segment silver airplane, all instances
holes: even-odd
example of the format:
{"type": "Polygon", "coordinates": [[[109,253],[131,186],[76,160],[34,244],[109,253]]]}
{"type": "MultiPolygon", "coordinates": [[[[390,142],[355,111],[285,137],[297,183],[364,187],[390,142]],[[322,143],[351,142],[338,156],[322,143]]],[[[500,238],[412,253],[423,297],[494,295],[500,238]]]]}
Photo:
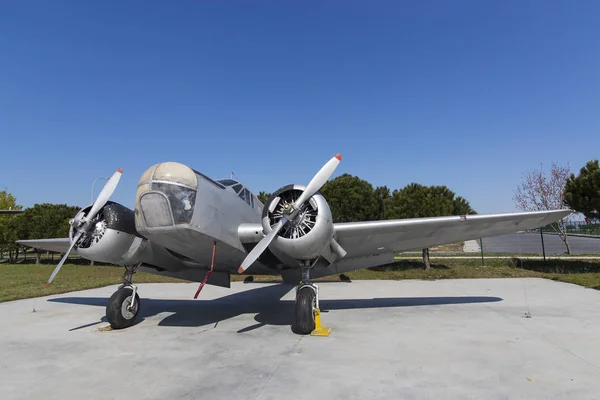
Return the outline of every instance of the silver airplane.
{"type": "Polygon", "coordinates": [[[165,162],[153,165],[143,173],[138,183],[134,210],[109,200],[122,174],[121,168],[109,179],[94,203],[80,210],[71,221],[68,238],[23,240],[17,242],[34,248],[60,252],[64,255],[48,280],[50,285],[72,250],[86,259],[124,266],[123,283],[107,302],[106,316],[112,328],[120,329],[132,326],[139,312],[141,303],[136,286],[132,284],[132,276],[137,270],[200,282],[217,286],[230,287],[230,274],[267,275],[280,274],[285,283],[297,283],[295,318],[291,328],[295,333],[308,334],[314,331],[319,312],[318,287],[310,279],[391,263],[399,252],[531,229],[549,224],[570,214],[572,210],[562,210],[484,215],[471,215],[359,222],[335,223],[326,199],[319,191],[331,176],[342,159],[339,153],[326,163],[306,186],[293,184],[281,187],[263,204],[239,180],[227,179],[215,180],[185,165],[175,162],[165,162]]]}

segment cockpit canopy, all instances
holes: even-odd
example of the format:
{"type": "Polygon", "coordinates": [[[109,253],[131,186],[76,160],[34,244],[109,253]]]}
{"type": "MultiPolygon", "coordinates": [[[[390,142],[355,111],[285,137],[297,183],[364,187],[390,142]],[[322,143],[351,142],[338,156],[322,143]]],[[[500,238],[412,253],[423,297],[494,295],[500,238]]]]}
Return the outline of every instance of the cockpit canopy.
{"type": "Polygon", "coordinates": [[[236,180],[228,178],[229,179],[219,179],[215,181],[230,189],[237,193],[239,198],[245,201],[253,208],[262,208],[262,204],[256,199],[255,202],[255,196],[240,182],[236,180]]]}

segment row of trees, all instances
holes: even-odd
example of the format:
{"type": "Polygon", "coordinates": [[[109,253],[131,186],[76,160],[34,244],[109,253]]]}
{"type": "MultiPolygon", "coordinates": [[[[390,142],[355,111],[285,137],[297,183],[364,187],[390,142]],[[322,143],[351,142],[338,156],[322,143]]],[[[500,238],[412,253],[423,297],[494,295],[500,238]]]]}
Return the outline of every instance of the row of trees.
{"type": "MultiPolygon", "coordinates": [[[[15,240],[67,237],[69,229],[69,220],[74,217],[81,208],[64,204],[51,204],[45,203],[36,205],[23,211],[22,213],[13,215],[6,215],[0,214],[0,259],[6,252],[11,262],[18,258],[20,247],[15,240]]],[[[22,206],[18,205],[14,196],[6,191],[0,191],[0,210],[22,210],[22,206]]]]}

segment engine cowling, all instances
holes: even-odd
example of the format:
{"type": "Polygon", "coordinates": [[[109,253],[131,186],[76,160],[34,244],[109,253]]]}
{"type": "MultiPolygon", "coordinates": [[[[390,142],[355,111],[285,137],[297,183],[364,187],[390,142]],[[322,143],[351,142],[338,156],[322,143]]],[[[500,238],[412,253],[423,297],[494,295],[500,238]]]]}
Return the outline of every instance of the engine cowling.
{"type": "MultiPolygon", "coordinates": [[[[114,202],[108,201],[97,214],[92,221],[91,228],[87,233],[80,238],[75,248],[79,255],[91,260],[122,265],[133,265],[139,263],[144,249],[145,239],[137,233],[135,226],[134,212],[125,206],[114,202]]],[[[75,217],[74,220],[80,219],[90,212],[91,205],[81,210],[75,217]]],[[[72,225],[68,234],[72,242],[76,233],[72,225]]]]}
{"type": "MultiPolygon", "coordinates": [[[[277,235],[270,246],[276,250],[284,253],[288,256],[300,260],[311,260],[321,256],[328,256],[332,253],[330,248],[334,232],[332,214],[327,202],[321,193],[317,191],[305,204],[294,220],[288,222],[277,235]]],[[[295,201],[307,187],[302,185],[288,185],[277,190],[267,201],[262,213],[262,224],[264,233],[268,234],[283,215],[284,211],[295,201]]]]}

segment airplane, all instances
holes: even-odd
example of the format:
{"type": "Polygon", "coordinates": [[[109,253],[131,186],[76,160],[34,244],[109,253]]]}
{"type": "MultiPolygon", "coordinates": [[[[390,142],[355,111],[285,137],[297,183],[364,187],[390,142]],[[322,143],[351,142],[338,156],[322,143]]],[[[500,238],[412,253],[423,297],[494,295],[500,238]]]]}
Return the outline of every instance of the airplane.
{"type": "Polygon", "coordinates": [[[337,154],[324,164],[307,185],[290,184],[277,189],[264,204],[241,182],[235,179],[213,179],[183,164],[171,161],[154,164],[143,173],[137,185],[134,211],[110,199],[123,172],[119,168],[106,183],[95,202],[79,211],[70,222],[69,238],[18,240],[20,244],[35,248],[65,253],[45,285],[51,283],[72,251],[87,259],[125,267],[122,284],[107,302],[106,317],[112,329],[124,329],[134,324],[141,305],[138,289],[131,280],[135,271],[142,271],[200,282],[199,292],[205,283],[229,288],[231,274],[266,275],[279,274],[285,283],[297,284],[295,314],[291,330],[298,334],[311,334],[319,325],[319,289],[312,279],[380,265],[393,263],[395,254],[406,251],[532,229],[554,222],[570,214],[572,210],[557,210],[481,215],[471,215],[334,223],[328,201],[319,191],[332,175],[341,161],[341,155],[337,154]]]}

